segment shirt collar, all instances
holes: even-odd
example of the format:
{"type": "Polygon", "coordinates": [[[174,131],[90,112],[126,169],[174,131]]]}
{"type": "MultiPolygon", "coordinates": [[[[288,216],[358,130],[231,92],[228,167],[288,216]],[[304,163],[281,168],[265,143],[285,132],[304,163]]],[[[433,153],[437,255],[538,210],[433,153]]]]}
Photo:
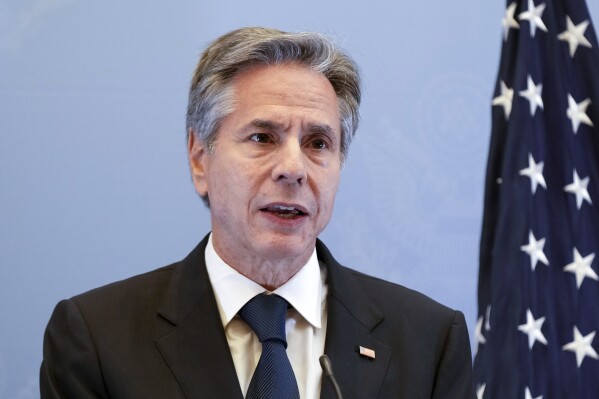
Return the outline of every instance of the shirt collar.
{"type": "MultiPolygon", "coordinates": [[[[216,252],[210,235],[205,252],[205,259],[208,275],[215,294],[218,308],[224,328],[250,299],[259,294],[267,291],[261,286],[240,273],[224,262],[216,252]]],[[[324,285],[315,249],[306,264],[291,278],[274,292],[285,299],[312,325],[316,328],[321,328],[321,307],[324,285]]]]}

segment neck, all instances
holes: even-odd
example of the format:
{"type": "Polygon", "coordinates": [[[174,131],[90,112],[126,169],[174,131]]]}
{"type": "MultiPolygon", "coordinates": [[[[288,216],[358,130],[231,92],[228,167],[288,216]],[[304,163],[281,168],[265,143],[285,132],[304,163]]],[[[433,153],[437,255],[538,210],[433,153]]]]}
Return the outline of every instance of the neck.
{"type": "Polygon", "coordinates": [[[305,262],[298,265],[294,264],[282,264],[279,262],[267,262],[252,265],[245,263],[240,267],[237,265],[227,263],[241,274],[245,276],[263,287],[267,290],[272,292],[284,284],[300,270],[304,266],[305,262]]]}
{"type": "Polygon", "coordinates": [[[219,246],[216,240],[213,240],[214,249],[224,262],[240,273],[263,287],[269,291],[273,291],[283,285],[301,269],[308,261],[313,253],[313,249],[299,256],[274,258],[266,258],[255,255],[247,255],[239,256],[240,251],[228,250],[219,246]]]}

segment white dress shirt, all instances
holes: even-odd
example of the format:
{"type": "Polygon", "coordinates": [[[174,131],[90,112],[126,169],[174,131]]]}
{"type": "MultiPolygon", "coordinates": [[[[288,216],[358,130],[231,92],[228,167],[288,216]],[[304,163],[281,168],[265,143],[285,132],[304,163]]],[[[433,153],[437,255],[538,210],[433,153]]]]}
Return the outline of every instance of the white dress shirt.
{"type": "MultiPolygon", "coordinates": [[[[326,303],[327,287],[325,283],[326,270],[320,268],[315,249],[308,262],[289,280],[273,292],[285,299],[292,305],[293,309],[288,310],[286,319],[287,353],[298,384],[301,399],[319,399],[322,377],[322,371],[318,359],[324,352],[327,316],[326,303]]],[[[241,274],[225,263],[215,251],[211,235],[205,253],[205,259],[208,273],[215,295],[218,308],[241,388],[245,397],[253,373],[261,355],[262,347],[254,332],[236,313],[253,297],[266,291],[263,287],[241,274]]]]}

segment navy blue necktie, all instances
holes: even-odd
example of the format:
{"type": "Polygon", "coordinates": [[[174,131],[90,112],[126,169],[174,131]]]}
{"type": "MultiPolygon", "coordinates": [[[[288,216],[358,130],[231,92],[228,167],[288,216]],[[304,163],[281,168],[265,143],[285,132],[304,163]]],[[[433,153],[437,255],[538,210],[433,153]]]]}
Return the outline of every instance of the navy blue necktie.
{"type": "Polygon", "coordinates": [[[253,375],[245,399],[299,399],[299,393],[296,379],[286,352],[287,344],[285,330],[286,313],[288,304],[286,300],[276,295],[260,294],[250,300],[239,312],[240,317],[253,329],[262,345],[262,353],[253,375]]]}

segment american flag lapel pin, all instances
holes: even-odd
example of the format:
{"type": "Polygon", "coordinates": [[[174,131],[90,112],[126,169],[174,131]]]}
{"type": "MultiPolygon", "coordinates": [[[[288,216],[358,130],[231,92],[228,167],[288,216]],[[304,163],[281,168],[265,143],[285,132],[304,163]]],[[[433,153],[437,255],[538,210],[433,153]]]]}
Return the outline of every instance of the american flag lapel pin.
{"type": "Polygon", "coordinates": [[[375,358],[375,351],[372,349],[361,346],[359,346],[358,349],[359,355],[367,358],[370,360],[374,360],[375,358]]]}

